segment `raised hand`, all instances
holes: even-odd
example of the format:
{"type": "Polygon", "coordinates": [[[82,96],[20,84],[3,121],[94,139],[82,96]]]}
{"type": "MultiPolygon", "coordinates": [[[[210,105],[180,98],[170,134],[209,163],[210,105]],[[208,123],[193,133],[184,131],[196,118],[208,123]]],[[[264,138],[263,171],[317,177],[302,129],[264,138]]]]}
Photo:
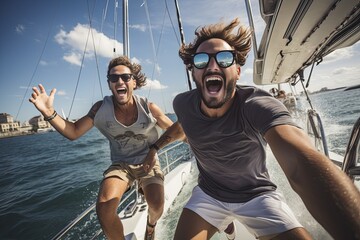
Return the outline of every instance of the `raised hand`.
{"type": "Polygon", "coordinates": [[[48,116],[52,114],[54,112],[53,103],[56,90],[55,88],[51,90],[50,95],[47,95],[47,94],[44,87],[40,84],[38,85],[39,89],[36,87],[32,87],[33,92],[29,101],[33,103],[34,105],[43,115],[48,116]]]}

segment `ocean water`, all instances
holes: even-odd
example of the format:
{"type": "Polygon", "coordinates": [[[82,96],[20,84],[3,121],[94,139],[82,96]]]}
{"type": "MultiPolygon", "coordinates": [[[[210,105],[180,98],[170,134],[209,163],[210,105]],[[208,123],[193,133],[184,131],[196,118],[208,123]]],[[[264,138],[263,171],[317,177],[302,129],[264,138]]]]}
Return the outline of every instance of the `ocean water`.
{"type": "MultiPolygon", "coordinates": [[[[50,239],[88,207],[95,202],[103,171],[107,168],[110,162],[109,157],[109,149],[107,140],[94,128],[81,138],[75,141],[69,141],[56,132],[0,139],[0,239],[50,239]]],[[[311,95],[312,104],[322,118],[328,142],[329,150],[340,154],[344,154],[353,125],[360,116],[360,89],[345,91],[341,89],[311,95]]],[[[178,218],[183,206],[186,202],[197,179],[197,171],[194,166],[192,175],[174,204],[161,220],[157,232],[158,240],[172,239],[178,218]]],[[[304,225],[316,239],[331,239],[317,223],[304,211],[298,198],[295,194],[286,194],[286,201],[296,203],[290,206],[304,225]]],[[[274,161],[270,159],[268,167],[273,180],[279,185],[279,191],[285,191],[287,182],[274,161]]],[[[94,213],[82,225],[92,229],[99,227],[94,213]]],[[[66,239],[89,239],[87,233],[78,234],[72,234],[66,239]]],[[[303,96],[298,101],[300,109],[304,109],[309,107],[303,96]]],[[[212,239],[221,239],[218,235],[212,239]]],[[[304,114],[299,114],[300,118],[304,114]]]]}

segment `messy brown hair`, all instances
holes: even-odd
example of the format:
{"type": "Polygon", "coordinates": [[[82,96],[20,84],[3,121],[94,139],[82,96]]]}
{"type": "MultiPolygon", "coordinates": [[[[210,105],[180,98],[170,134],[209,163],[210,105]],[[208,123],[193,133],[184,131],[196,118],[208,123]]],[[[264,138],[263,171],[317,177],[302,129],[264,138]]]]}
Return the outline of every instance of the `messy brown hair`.
{"type": "Polygon", "coordinates": [[[133,75],[134,79],[135,79],[137,84],[135,89],[141,88],[141,87],[146,85],[146,76],[141,71],[141,65],[136,63],[132,63],[128,57],[124,56],[119,56],[119,57],[112,59],[109,63],[107,72],[107,76],[109,76],[110,72],[111,69],[119,65],[122,65],[128,67],[133,75]]]}
{"type": "Polygon", "coordinates": [[[251,47],[251,30],[243,25],[240,24],[240,20],[238,18],[234,18],[227,26],[222,22],[201,27],[196,29],[195,32],[196,37],[193,42],[187,45],[183,44],[179,50],[179,55],[182,60],[186,66],[190,69],[192,68],[192,57],[195,53],[200,44],[207,40],[214,38],[218,38],[226,41],[229,45],[233,47],[235,51],[235,62],[241,66],[245,64],[248,53],[251,47]],[[238,26],[239,26],[236,34],[232,31],[238,26]]]}

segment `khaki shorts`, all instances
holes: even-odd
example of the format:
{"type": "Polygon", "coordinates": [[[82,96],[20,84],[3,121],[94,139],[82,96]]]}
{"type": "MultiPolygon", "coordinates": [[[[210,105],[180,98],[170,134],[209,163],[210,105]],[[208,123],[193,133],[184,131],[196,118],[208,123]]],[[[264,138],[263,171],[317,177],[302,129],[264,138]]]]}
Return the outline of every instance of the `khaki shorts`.
{"type": "Polygon", "coordinates": [[[103,173],[104,179],[111,177],[118,177],[128,183],[129,188],[135,180],[139,180],[139,189],[142,193],[141,189],[152,183],[163,185],[164,183],[164,175],[160,167],[159,160],[157,160],[152,170],[148,173],[145,172],[143,168],[143,164],[133,165],[125,163],[119,163],[113,164],[103,173]]]}

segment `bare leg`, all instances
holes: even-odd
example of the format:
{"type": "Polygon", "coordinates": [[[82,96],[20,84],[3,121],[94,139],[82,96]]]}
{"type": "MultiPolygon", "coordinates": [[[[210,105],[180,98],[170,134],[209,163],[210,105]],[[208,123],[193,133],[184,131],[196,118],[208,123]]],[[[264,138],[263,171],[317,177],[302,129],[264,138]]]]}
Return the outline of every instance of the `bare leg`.
{"type": "MultiPolygon", "coordinates": [[[[157,184],[150,184],[143,188],[145,198],[147,202],[148,206],[148,214],[149,220],[148,218],[148,223],[152,225],[155,225],[160,218],[163,212],[164,206],[164,189],[163,185],[157,184]]],[[[147,231],[151,234],[154,230],[154,228],[149,228],[151,227],[147,226],[147,231]]]]}
{"type": "Polygon", "coordinates": [[[216,228],[210,224],[197,214],[194,212],[188,209],[184,208],[179,220],[176,230],[174,238],[174,240],[202,240],[209,239],[217,232],[217,228],[216,228]]]}
{"type": "Polygon", "coordinates": [[[118,206],[122,197],[128,187],[128,183],[119,178],[115,177],[111,177],[103,180],[99,191],[96,209],[98,217],[100,223],[104,233],[109,240],[124,240],[124,233],[123,226],[117,213],[118,206]]]}

